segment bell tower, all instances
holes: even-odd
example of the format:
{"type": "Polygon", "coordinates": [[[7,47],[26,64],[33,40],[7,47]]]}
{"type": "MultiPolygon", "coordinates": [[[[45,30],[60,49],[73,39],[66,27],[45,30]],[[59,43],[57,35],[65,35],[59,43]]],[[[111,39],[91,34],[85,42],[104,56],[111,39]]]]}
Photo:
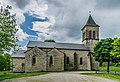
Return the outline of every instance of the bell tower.
{"type": "Polygon", "coordinates": [[[82,43],[87,47],[91,50],[89,51],[93,51],[93,49],[95,45],[99,40],[99,28],[100,26],[96,24],[91,15],[92,14],[90,14],[86,24],[82,29],[82,43]]]}

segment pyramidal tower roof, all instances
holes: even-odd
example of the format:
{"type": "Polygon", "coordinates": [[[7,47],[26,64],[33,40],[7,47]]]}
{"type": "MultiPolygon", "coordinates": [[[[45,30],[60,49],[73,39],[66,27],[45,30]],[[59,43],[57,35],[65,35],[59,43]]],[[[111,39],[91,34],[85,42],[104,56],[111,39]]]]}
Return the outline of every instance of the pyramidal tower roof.
{"type": "Polygon", "coordinates": [[[91,15],[92,14],[90,14],[86,24],[82,29],[83,30],[85,26],[91,26],[96,27],[100,27],[100,26],[96,24],[91,15]]]}
{"type": "Polygon", "coordinates": [[[86,24],[87,25],[96,25],[96,24],[91,15],[90,15],[86,24]]]}

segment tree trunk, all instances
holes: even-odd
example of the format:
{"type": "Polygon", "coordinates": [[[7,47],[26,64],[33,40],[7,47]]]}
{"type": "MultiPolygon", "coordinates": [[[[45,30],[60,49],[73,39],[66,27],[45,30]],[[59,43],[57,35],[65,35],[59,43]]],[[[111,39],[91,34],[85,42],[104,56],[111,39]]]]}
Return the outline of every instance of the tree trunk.
{"type": "Polygon", "coordinates": [[[108,62],[107,67],[107,71],[109,74],[109,69],[110,61],[108,60],[107,64],[108,62]]]}

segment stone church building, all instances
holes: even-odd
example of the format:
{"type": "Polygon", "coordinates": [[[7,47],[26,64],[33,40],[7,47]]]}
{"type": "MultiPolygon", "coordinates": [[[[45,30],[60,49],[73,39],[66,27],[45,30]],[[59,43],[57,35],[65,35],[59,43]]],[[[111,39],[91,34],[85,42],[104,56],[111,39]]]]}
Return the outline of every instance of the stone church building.
{"type": "Polygon", "coordinates": [[[46,71],[56,71],[73,70],[99,70],[99,62],[95,61],[94,57],[92,55],[93,48],[95,45],[99,40],[99,28],[100,26],[96,24],[91,15],[89,15],[88,21],[82,29],[82,42],[83,44],[65,43],[49,42],[33,41],[29,41],[29,43],[27,45],[27,50],[21,50],[17,51],[14,55],[13,53],[11,59],[12,60],[11,65],[12,63],[13,67],[12,71],[15,72],[29,72],[46,71]]]}

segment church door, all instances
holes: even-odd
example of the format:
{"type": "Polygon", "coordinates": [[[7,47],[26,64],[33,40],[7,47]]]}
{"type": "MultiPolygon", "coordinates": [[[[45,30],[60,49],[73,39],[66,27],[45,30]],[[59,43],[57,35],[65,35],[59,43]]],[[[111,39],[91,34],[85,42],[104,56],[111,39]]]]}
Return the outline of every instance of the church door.
{"type": "Polygon", "coordinates": [[[74,69],[77,70],[78,68],[78,60],[77,55],[78,54],[74,53],[74,69]]]}

